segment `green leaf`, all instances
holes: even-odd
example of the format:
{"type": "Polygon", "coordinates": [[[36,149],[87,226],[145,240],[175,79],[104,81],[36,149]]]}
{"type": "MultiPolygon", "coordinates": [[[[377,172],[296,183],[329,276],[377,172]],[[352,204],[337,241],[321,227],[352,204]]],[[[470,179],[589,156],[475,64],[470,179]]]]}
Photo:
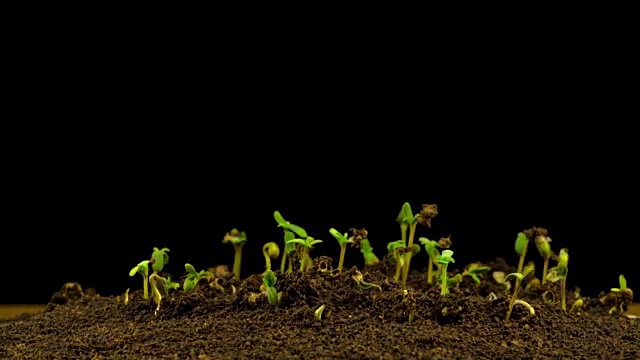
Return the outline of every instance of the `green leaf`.
{"type": "Polygon", "coordinates": [[[154,262],[152,266],[153,270],[157,273],[161,272],[166,263],[168,263],[169,259],[167,252],[169,252],[168,248],[159,249],[156,247],[153,248],[152,258],[154,262]]]}
{"type": "Polygon", "coordinates": [[[401,223],[406,223],[404,224],[413,223],[415,219],[410,204],[407,202],[405,202],[402,207],[401,211],[396,220],[401,223]]]}
{"type": "Polygon", "coordinates": [[[621,274],[619,277],[620,290],[625,290],[627,287],[627,283],[625,278],[624,275],[621,274]]]}
{"type": "Polygon", "coordinates": [[[270,305],[275,306],[277,306],[280,302],[280,297],[277,292],[276,288],[272,286],[268,286],[266,287],[267,297],[268,301],[270,305]]]}
{"type": "Polygon", "coordinates": [[[469,269],[469,273],[470,275],[472,274],[477,275],[486,273],[490,271],[491,269],[491,267],[485,266],[478,266],[469,269]]]}
{"type": "Polygon", "coordinates": [[[191,264],[187,263],[185,264],[185,268],[188,274],[193,275],[197,275],[197,273],[195,269],[191,264]]]}
{"type": "Polygon", "coordinates": [[[521,281],[524,279],[525,275],[524,275],[520,273],[511,273],[507,275],[504,280],[505,280],[505,283],[509,278],[514,277],[521,281]]]}
{"type": "Polygon", "coordinates": [[[535,265],[533,262],[529,262],[523,269],[522,275],[525,277],[530,273],[534,272],[535,270],[535,265]]]}
{"type": "Polygon", "coordinates": [[[288,226],[288,223],[282,216],[279,211],[275,211],[274,214],[274,218],[276,222],[277,222],[279,227],[286,227],[287,224],[288,226]]]}
{"type": "Polygon", "coordinates": [[[395,241],[388,243],[387,247],[388,251],[392,252],[396,253],[395,252],[398,248],[402,248],[406,247],[406,242],[403,240],[398,240],[396,241],[395,241]]]}
{"type": "Polygon", "coordinates": [[[308,247],[311,247],[315,245],[323,242],[323,240],[313,240],[308,243],[308,247]]]}
{"type": "Polygon", "coordinates": [[[353,241],[349,239],[348,238],[348,234],[346,233],[342,234],[332,227],[329,231],[334,238],[339,242],[340,246],[344,246],[348,243],[352,243],[353,241]]]}
{"type": "Polygon", "coordinates": [[[149,260],[144,260],[137,265],[132,269],[131,270],[129,274],[130,276],[134,276],[137,272],[144,276],[148,276],[148,266],[149,260]]]}
{"type": "Polygon", "coordinates": [[[273,271],[269,270],[267,271],[266,271],[262,278],[263,282],[266,287],[274,287],[277,281],[277,277],[275,275],[273,271]]]}
{"type": "Polygon", "coordinates": [[[452,257],[453,255],[453,251],[446,249],[448,250],[444,250],[437,260],[436,263],[442,265],[446,265],[450,263],[455,263],[455,261],[452,257]]]}
{"type": "Polygon", "coordinates": [[[433,260],[437,259],[437,257],[441,255],[440,254],[439,250],[437,249],[438,245],[438,241],[433,241],[427,238],[422,237],[418,239],[425,247],[425,249],[430,258],[433,260]]]}
{"type": "Polygon", "coordinates": [[[474,273],[469,273],[469,275],[473,280],[476,284],[480,284],[481,282],[480,278],[474,273]]]}
{"type": "Polygon", "coordinates": [[[518,233],[517,238],[515,242],[515,251],[520,255],[523,253],[528,245],[529,240],[527,236],[523,232],[519,232],[521,233],[518,233]]]}
{"type": "Polygon", "coordinates": [[[549,270],[546,279],[547,277],[547,280],[554,283],[562,279],[563,277],[559,275],[557,270],[555,269],[553,270],[549,270]]]}
{"type": "Polygon", "coordinates": [[[193,290],[197,284],[197,283],[199,279],[197,278],[186,278],[183,285],[183,289],[185,292],[189,292],[193,290]]]}
{"type": "Polygon", "coordinates": [[[287,241],[287,244],[299,244],[304,246],[307,247],[307,242],[305,240],[299,239],[295,239],[287,241]]]}
{"type": "Polygon", "coordinates": [[[449,278],[447,278],[447,286],[451,286],[459,284],[462,280],[462,274],[459,274],[459,273],[454,276],[449,278]]]}
{"type": "Polygon", "coordinates": [[[535,244],[540,254],[544,259],[548,259],[551,255],[551,248],[549,242],[552,240],[548,237],[540,236],[535,237],[535,244]]]}
{"type": "Polygon", "coordinates": [[[303,228],[293,224],[289,224],[288,227],[288,229],[298,235],[299,237],[304,238],[308,237],[307,232],[303,228]]]}
{"type": "Polygon", "coordinates": [[[413,244],[412,247],[412,256],[414,256],[420,252],[420,246],[417,244],[413,244]]]}

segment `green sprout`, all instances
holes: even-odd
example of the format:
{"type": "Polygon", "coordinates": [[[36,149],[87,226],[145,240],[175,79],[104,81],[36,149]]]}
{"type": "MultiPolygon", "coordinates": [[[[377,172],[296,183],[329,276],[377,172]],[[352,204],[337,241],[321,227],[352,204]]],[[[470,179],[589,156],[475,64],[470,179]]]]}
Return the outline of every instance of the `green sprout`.
{"type": "Polygon", "coordinates": [[[165,282],[165,287],[167,290],[175,290],[179,289],[180,285],[180,284],[176,282],[172,282],[170,277],[167,277],[166,281],[165,282]]]}
{"type": "Polygon", "coordinates": [[[404,267],[405,258],[402,255],[406,247],[406,240],[397,240],[387,244],[388,253],[391,259],[395,261],[396,267],[395,273],[393,278],[396,282],[400,281],[400,277],[402,270],[404,267]]]}
{"type": "Polygon", "coordinates": [[[281,263],[281,272],[284,272],[285,270],[287,258],[289,258],[289,272],[292,272],[292,267],[291,254],[295,253],[296,249],[294,243],[289,243],[289,241],[294,239],[296,235],[302,238],[307,238],[307,232],[303,228],[293,224],[283,218],[279,211],[274,211],[274,220],[278,223],[278,227],[282,227],[284,231],[285,251],[285,255],[288,255],[283,257],[281,263]]]}
{"type": "Polygon", "coordinates": [[[619,288],[611,288],[611,291],[614,292],[622,292],[626,290],[627,288],[627,284],[626,279],[622,273],[619,277],[619,288]]]}
{"type": "MultiPolygon", "coordinates": [[[[422,204],[423,208],[420,213],[414,215],[408,202],[403,204],[402,208],[396,219],[400,224],[402,240],[407,241],[407,248],[413,249],[415,235],[417,224],[419,223],[430,228],[431,226],[431,221],[438,213],[436,204],[422,204]],[[408,239],[406,233],[408,228],[409,234],[408,239]]],[[[405,289],[410,268],[410,264],[414,251],[407,251],[404,255],[402,278],[402,285],[405,289]]]]}
{"type": "Polygon", "coordinates": [[[265,260],[266,267],[266,271],[270,271],[271,269],[271,261],[272,259],[276,259],[279,255],[280,254],[280,250],[278,246],[275,242],[267,242],[263,247],[263,253],[265,260]]]}
{"type": "Polygon", "coordinates": [[[515,305],[521,305],[527,307],[532,315],[535,314],[533,307],[529,304],[522,300],[517,299],[521,286],[522,281],[531,273],[536,269],[532,261],[524,267],[522,272],[512,273],[509,274],[504,278],[505,282],[512,277],[516,277],[516,282],[513,293],[510,299],[508,309],[506,316],[505,321],[509,320],[515,305]]]}
{"type": "Polygon", "coordinates": [[[149,277],[148,270],[148,265],[150,261],[146,260],[141,262],[133,268],[131,269],[129,275],[131,276],[135,276],[138,272],[143,278],[143,297],[144,299],[148,299],[148,275],[149,277]]]}
{"type": "Polygon", "coordinates": [[[241,265],[242,257],[242,251],[244,244],[247,240],[246,233],[238,230],[234,228],[223,237],[223,243],[231,243],[234,247],[235,253],[234,258],[233,273],[236,280],[240,280],[241,265]]]}
{"type": "Polygon", "coordinates": [[[341,250],[340,249],[340,254],[338,266],[338,271],[342,271],[343,267],[345,254],[346,250],[346,247],[348,243],[353,243],[353,240],[349,238],[347,233],[342,234],[335,229],[336,228],[332,228],[328,231],[335,237],[338,242],[341,250]]]}
{"type": "Polygon", "coordinates": [[[314,316],[316,320],[321,321],[323,312],[326,306],[327,305],[321,305],[316,311],[315,309],[314,316]]]}
{"type": "Polygon", "coordinates": [[[154,247],[150,262],[152,265],[153,271],[158,274],[160,273],[169,260],[169,254],[168,256],[169,249],[167,248],[158,249],[157,247],[154,247]]]}
{"type": "Polygon", "coordinates": [[[307,237],[305,240],[299,239],[288,240],[287,244],[300,244],[300,252],[301,264],[300,271],[303,272],[310,266],[310,261],[309,253],[313,246],[323,242],[322,240],[316,240],[311,237],[307,237]]]}
{"type": "Polygon", "coordinates": [[[485,266],[482,264],[477,262],[468,265],[463,272],[462,276],[467,276],[471,277],[473,281],[477,284],[480,284],[481,282],[479,275],[485,274],[491,270],[491,267],[485,266]]]}
{"type": "Polygon", "coordinates": [[[373,251],[373,249],[370,244],[369,240],[365,238],[360,243],[360,250],[363,255],[365,265],[374,265],[378,263],[379,261],[378,257],[377,257],[373,251]]]}
{"type": "Polygon", "coordinates": [[[600,302],[606,305],[611,307],[609,311],[610,314],[617,313],[622,314],[626,311],[625,307],[627,307],[633,303],[633,292],[631,288],[627,287],[627,283],[624,275],[619,275],[619,288],[611,288],[611,292],[600,298],[600,302]]]}
{"type": "Polygon", "coordinates": [[[544,260],[543,266],[542,281],[542,285],[546,284],[546,279],[548,272],[549,259],[551,258],[553,254],[550,246],[551,238],[545,236],[539,235],[535,237],[535,244],[540,254],[544,260]]]}
{"type": "Polygon", "coordinates": [[[278,293],[275,287],[277,281],[277,277],[275,275],[272,270],[267,270],[263,276],[262,280],[264,285],[266,289],[267,297],[270,305],[276,306],[280,303],[281,299],[281,293],[278,293]]]}
{"type": "Polygon", "coordinates": [[[558,262],[557,266],[549,270],[547,276],[547,280],[553,282],[561,281],[560,285],[561,289],[561,306],[564,311],[568,310],[567,309],[566,302],[566,280],[568,273],[568,259],[569,261],[568,249],[565,248],[560,250],[558,257],[558,262]]]}
{"type": "Polygon", "coordinates": [[[183,286],[183,290],[186,292],[190,292],[194,290],[201,279],[208,276],[213,278],[214,274],[210,272],[202,270],[198,273],[195,269],[191,264],[187,263],[186,262],[185,267],[187,274],[183,286]]]}
{"type": "MultiPolygon", "coordinates": [[[[515,250],[518,255],[519,253],[519,261],[517,269],[517,273],[522,273],[523,271],[525,258],[529,242],[529,238],[525,232],[520,232],[517,236],[515,243],[515,250]]],[[[520,281],[518,277],[515,278],[517,283],[520,281]]]]}
{"type": "Polygon", "coordinates": [[[442,267],[441,280],[441,296],[445,296],[449,294],[447,279],[448,281],[448,277],[447,268],[449,263],[455,263],[455,261],[452,256],[453,256],[453,251],[449,250],[444,250],[437,260],[436,260],[438,265],[439,263],[442,267]]]}

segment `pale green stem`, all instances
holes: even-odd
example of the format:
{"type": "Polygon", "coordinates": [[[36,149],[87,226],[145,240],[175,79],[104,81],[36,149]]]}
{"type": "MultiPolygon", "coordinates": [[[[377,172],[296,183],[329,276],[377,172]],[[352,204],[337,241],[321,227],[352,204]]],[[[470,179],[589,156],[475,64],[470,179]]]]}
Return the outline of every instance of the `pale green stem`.
{"type": "Polygon", "coordinates": [[[144,276],[143,274],[143,295],[144,299],[148,299],[148,276],[144,276]]]}
{"type": "Polygon", "coordinates": [[[233,269],[234,277],[238,280],[240,280],[241,265],[243,244],[239,245],[234,246],[235,250],[235,254],[234,261],[233,269]]]}
{"type": "Polygon", "coordinates": [[[403,266],[402,283],[403,288],[405,288],[410,268],[410,264],[413,253],[412,248],[417,225],[417,222],[410,224],[410,231],[408,243],[407,248],[408,246],[408,251],[404,256],[405,258],[403,266]]]}
{"type": "Polygon", "coordinates": [[[346,249],[346,244],[344,245],[341,244],[340,259],[339,257],[338,271],[340,271],[341,272],[343,268],[344,260],[346,249]]]}

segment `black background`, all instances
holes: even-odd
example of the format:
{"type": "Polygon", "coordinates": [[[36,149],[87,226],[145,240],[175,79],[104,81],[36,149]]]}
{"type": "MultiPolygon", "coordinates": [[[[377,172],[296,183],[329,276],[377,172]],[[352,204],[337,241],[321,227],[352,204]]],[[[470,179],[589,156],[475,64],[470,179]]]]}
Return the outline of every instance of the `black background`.
{"type": "MultiPolygon", "coordinates": [[[[140,279],[127,274],[139,261],[149,258],[153,247],[170,247],[170,261],[165,269],[177,277],[183,275],[186,261],[201,269],[218,264],[233,265],[233,246],[222,244],[223,235],[233,227],[246,231],[249,239],[243,251],[242,276],[262,271],[264,264],[260,247],[269,240],[281,244],[283,236],[272,217],[276,209],[288,220],[305,228],[311,236],[326,241],[315,248],[314,255],[327,254],[337,259],[338,245],[328,232],[332,226],[343,232],[352,227],[367,227],[375,253],[381,258],[389,241],[398,240],[400,231],[395,218],[405,200],[418,212],[422,203],[436,203],[440,209],[431,229],[419,227],[416,235],[434,239],[451,234],[456,267],[500,257],[515,265],[518,259],[512,247],[518,231],[535,226],[548,227],[554,251],[566,246],[570,249],[569,286],[579,286],[589,296],[617,285],[618,275],[624,272],[631,288],[639,282],[635,262],[636,189],[629,142],[612,142],[613,136],[583,126],[581,136],[547,127],[541,132],[529,124],[506,133],[503,124],[430,122],[353,122],[353,128],[328,122],[290,121],[296,131],[282,131],[284,124],[240,122],[235,128],[200,126],[173,133],[169,127],[149,133],[139,132],[129,138],[121,133],[105,139],[85,135],[87,140],[62,142],[17,166],[24,171],[14,172],[3,266],[8,285],[2,288],[2,303],[44,303],[64,282],[76,281],[107,296],[140,287],[140,279]],[[448,124],[454,130],[442,131],[433,125],[448,124]],[[602,147],[602,138],[612,141],[602,147]]],[[[360,252],[347,249],[346,266],[363,266],[360,252]]],[[[427,264],[424,251],[411,264],[420,270],[427,264]]],[[[532,244],[528,256],[541,268],[541,260],[532,244]]]]}

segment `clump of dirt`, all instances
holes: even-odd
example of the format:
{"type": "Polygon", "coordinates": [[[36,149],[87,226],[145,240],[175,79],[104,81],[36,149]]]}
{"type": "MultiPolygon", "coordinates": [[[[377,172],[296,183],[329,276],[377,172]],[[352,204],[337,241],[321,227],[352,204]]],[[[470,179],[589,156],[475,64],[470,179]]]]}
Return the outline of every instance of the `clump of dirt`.
{"type": "MultiPolygon", "coordinates": [[[[143,299],[141,291],[135,291],[125,296],[101,296],[95,293],[87,294],[79,286],[65,285],[43,312],[0,324],[0,358],[13,359],[316,359],[551,359],[573,358],[604,359],[640,359],[640,325],[637,320],[621,317],[625,298],[612,305],[610,300],[583,298],[582,307],[566,313],[559,306],[558,284],[547,285],[543,290],[557,295],[542,297],[540,291],[522,291],[519,298],[529,302],[536,313],[532,316],[526,307],[516,306],[509,321],[505,322],[510,293],[489,274],[484,275],[480,284],[465,280],[451,287],[449,296],[440,296],[440,284],[428,285],[423,273],[413,272],[407,291],[387,277],[386,261],[361,271],[362,281],[375,285],[364,290],[358,283],[358,269],[352,268],[339,273],[327,266],[306,272],[277,273],[276,290],[282,293],[279,306],[271,306],[263,292],[261,275],[253,275],[240,282],[230,279],[209,283],[203,280],[192,293],[174,291],[162,300],[159,312],[153,302],[143,299]],[[315,312],[324,304],[324,309],[319,319],[315,312]]],[[[489,264],[498,271],[512,271],[504,261],[498,260],[489,264]]],[[[570,292],[568,304],[572,304],[578,295],[570,292]]]]}

